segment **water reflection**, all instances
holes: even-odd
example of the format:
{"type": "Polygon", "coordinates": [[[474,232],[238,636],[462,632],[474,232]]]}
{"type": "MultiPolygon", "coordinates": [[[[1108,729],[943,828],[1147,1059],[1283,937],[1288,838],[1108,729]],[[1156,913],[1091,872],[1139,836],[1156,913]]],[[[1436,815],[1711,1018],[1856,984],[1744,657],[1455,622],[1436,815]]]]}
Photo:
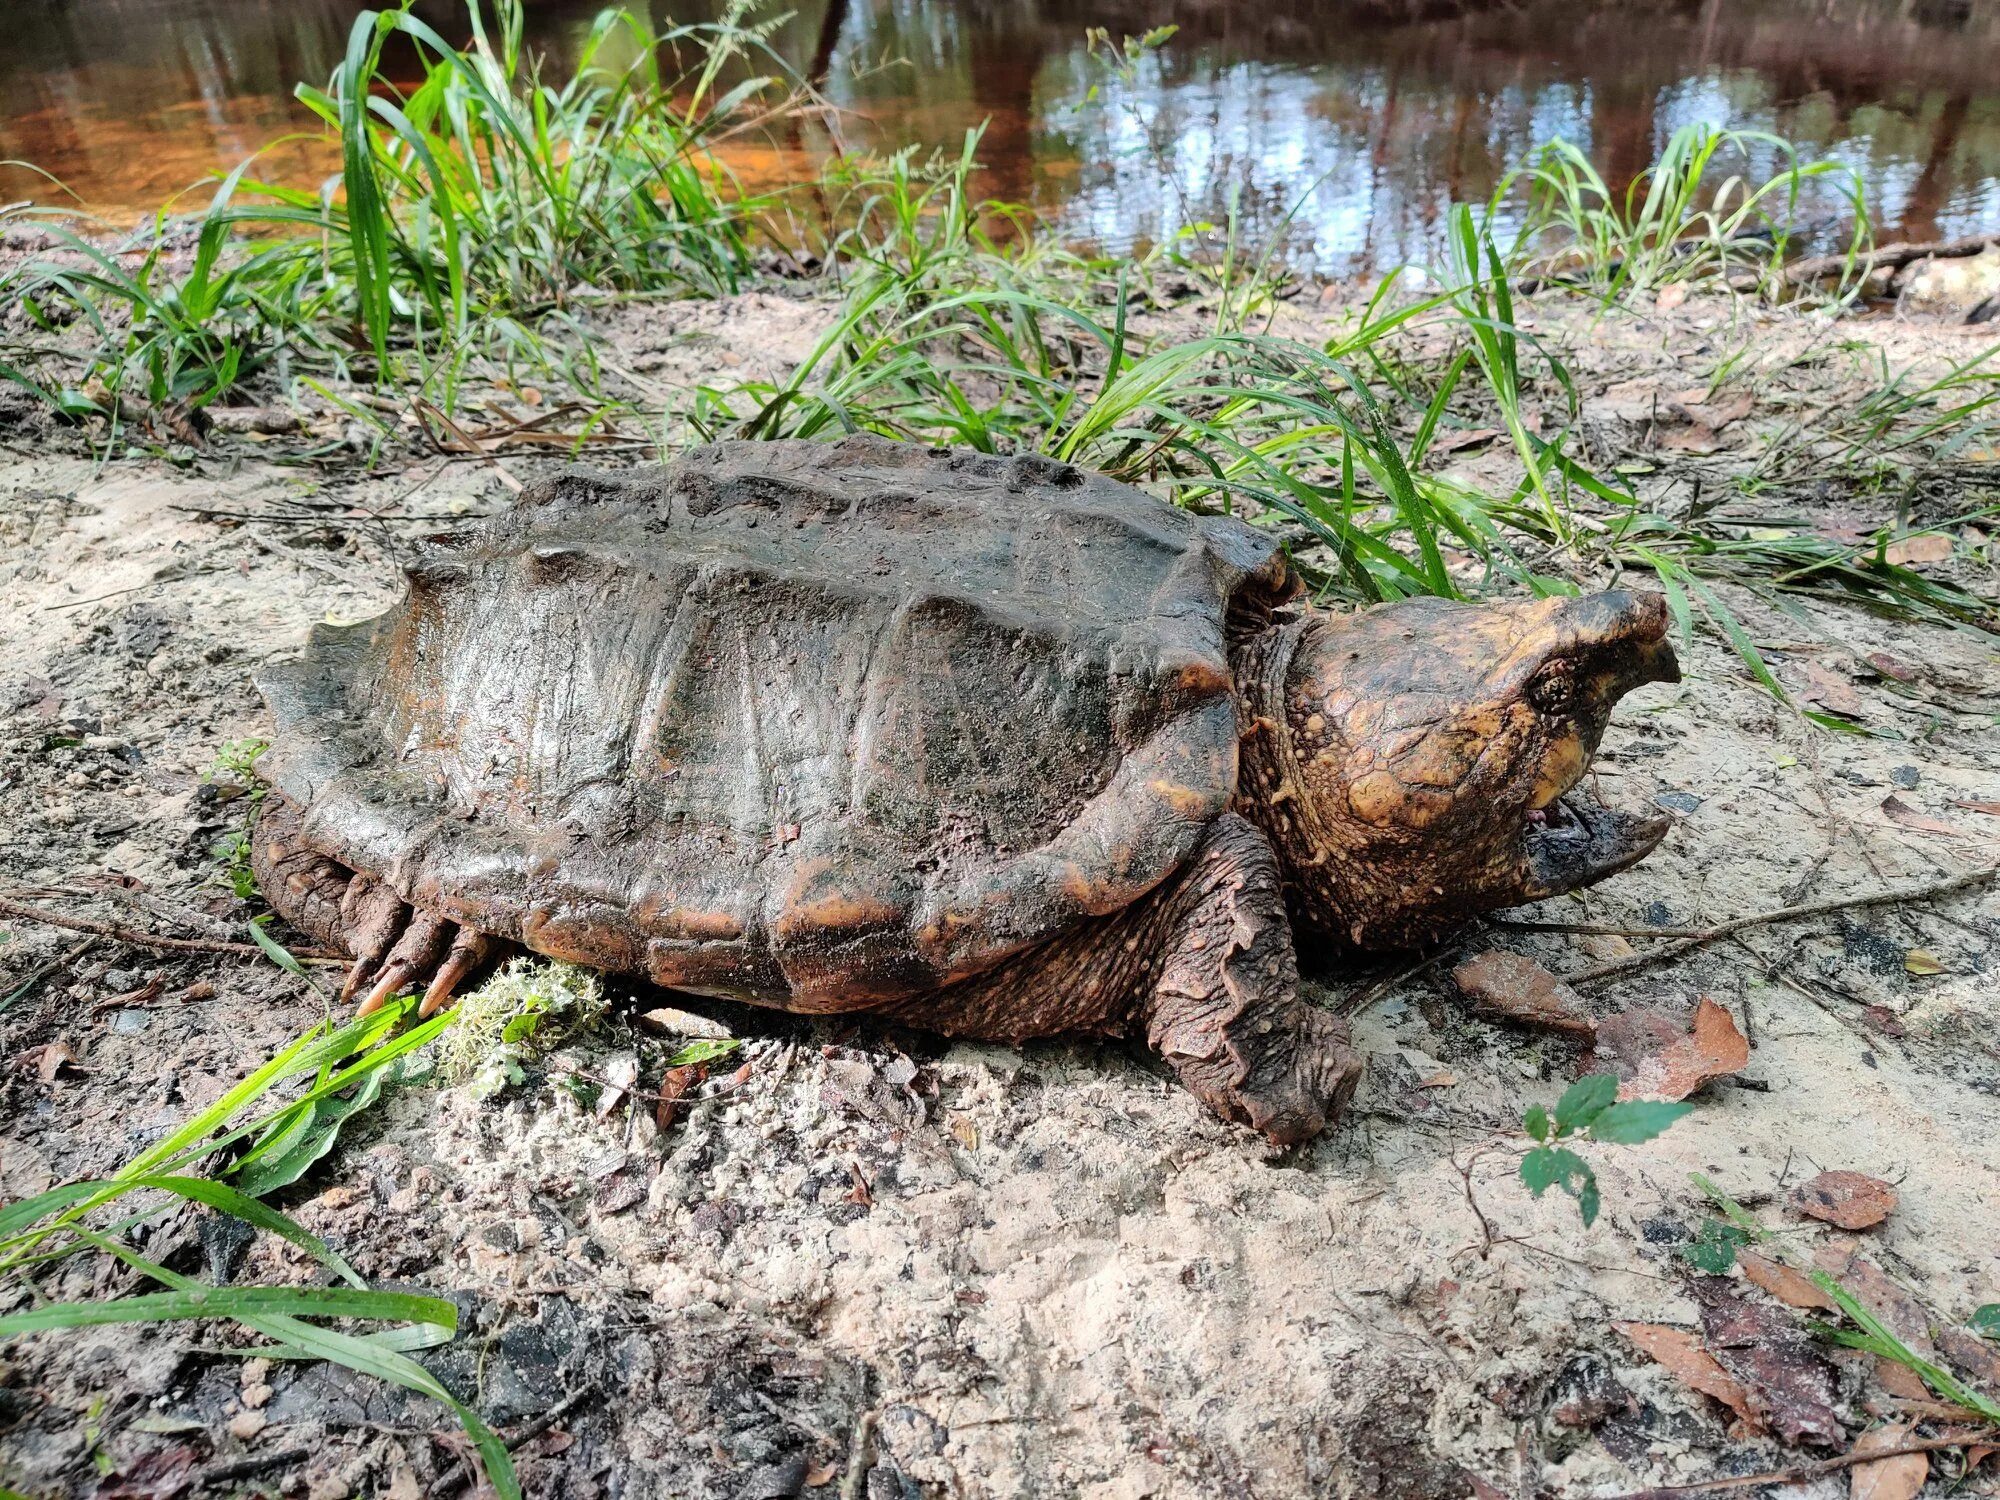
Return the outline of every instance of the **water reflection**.
{"type": "MultiPolygon", "coordinates": [[[[807,0],[773,40],[793,67],[823,76],[849,145],[948,144],[986,118],[984,190],[1033,205],[1075,235],[1115,250],[1224,213],[1233,191],[1252,238],[1283,233],[1300,256],[1334,272],[1424,255],[1450,202],[1482,197],[1533,142],[1559,132],[1584,146],[1614,183],[1630,179],[1676,125],[1698,119],[1775,131],[1855,164],[1889,227],[1924,238],[2000,225],[2000,13],[1964,0],[1532,0],[1503,7],[1406,0],[807,0]],[[1133,33],[1164,20],[1183,28],[1167,50],[1144,61],[1134,86],[1089,100],[1100,73],[1081,45],[1086,26],[1133,33]]],[[[290,85],[330,75],[360,0],[27,0],[10,13],[10,45],[0,53],[0,154],[41,163],[93,204],[142,208],[303,123],[290,85]]],[[[535,42],[559,56],[575,47],[596,3],[530,4],[535,42]]],[[[815,132],[742,152],[745,171],[775,181],[832,147],[815,132]]],[[[304,180],[325,166],[309,149],[289,144],[267,159],[272,172],[304,180]]],[[[17,169],[0,169],[0,196],[51,199],[51,190],[17,169]]],[[[719,0],[654,0],[656,18],[704,19],[719,0]]],[[[442,0],[418,9],[451,35],[457,7],[442,0]]]]}

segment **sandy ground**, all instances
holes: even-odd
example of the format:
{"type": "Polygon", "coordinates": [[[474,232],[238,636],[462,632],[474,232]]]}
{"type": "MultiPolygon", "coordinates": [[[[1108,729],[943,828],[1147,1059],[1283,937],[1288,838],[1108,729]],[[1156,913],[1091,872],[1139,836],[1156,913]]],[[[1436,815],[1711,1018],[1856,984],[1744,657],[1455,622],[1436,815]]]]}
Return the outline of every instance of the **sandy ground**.
{"type": "MultiPolygon", "coordinates": [[[[1550,1102],[1581,1069],[1573,1045],[1472,1016],[1437,966],[1384,988],[1369,975],[1322,975],[1315,996],[1354,1015],[1369,1074],[1353,1114],[1316,1144],[1281,1157],[1214,1119],[1136,1049],[1051,1043],[1010,1052],[702,1006],[745,1040],[742,1061],[663,1136],[645,1103],[587,1112],[556,1075],[610,1076],[636,1062],[642,1093],[675,1043],[619,1020],[494,1101],[416,1081],[397,1089],[280,1203],[381,1285],[441,1291],[464,1309],[462,1337],[425,1358],[495,1423],[519,1424],[565,1401],[562,1420],[519,1450],[530,1493],[553,1496],[1455,1496],[1593,1496],[1801,1462],[1641,1356],[1615,1326],[1629,1320],[1702,1328],[1681,1244],[1703,1216],[1688,1174],[1705,1173],[1806,1251],[1834,1232],[1787,1211],[1785,1192],[1822,1169],[1851,1168],[1896,1183],[1901,1202],[1862,1252],[1949,1326],[2000,1295],[2000,1035],[1992,1020],[2000,903],[1992,889],[1766,927],[1586,993],[1597,1015],[1645,1004],[1684,1017],[1704,995],[1728,1007],[1754,1045],[1742,1077],[1709,1086],[1692,1117],[1645,1146],[1590,1146],[1606,1206],[1589,1231],[1565,1197],[1532,1200],[1517,1177],[1524,1106],[1550,1102]]],[[[300,440],[218,436],[201,452],[96,466],[69,441],[17,428],[0,482],[0,886],[50,907],[191,934],[237,935],[250,912],[218,881],[212,847],[243,815],[204,778],[222,745],[269,730],[251,671],[298,650],[311,622],[363,617],[392,601],[398,555],[442,518],[505,505],[509,488],[489,464],[387,461],[295,462],[300,440]]],[[[1619,712],[1598,767],[1608,800],[1671,809],[1675,832],[1643,867],[1535,917],[1656,928],[1934,881],[1994,862],[2000,825],[2000,662],[1990,641],[1806,600],[1791,615],[1731,596],[1792,687],[1842,697],[1869,735],[1827,734],[1775,704],[1722,644],[1697,638],[1681,686],[1642,689],[1619,712]]],[[[325,1366],[254,1367],[198,1348],[232,1339],[169,1327],[46,1334],[0,1347],[0,1481],[28,1494],[173,1495],[227,1465],[229,1488],[314,1496],[444,1493],[462,1449],[435,1406],[325,1366]]],[[[322,1012],[294,980],[256,960],[174,959],[8,922],[0,997],[58,959],[0,1018],[0,1191],[10,1198],[114,1166],[204,1105],[322,1012]],[[50,1043],[75,1056],[44,1077],[50,1043]]],[[[1890,322],[1817,330],[1693,308],[1668,336],[1564,327],[1605,443],[1658,443],[1659,400],[1746,343],[1790,372],[1701,461],[1748,464],[1797,402],[1840,400],[1859,343],[1905,358],[1963,358],[1969,335],[1890,322]]],[[[633,376],[659,385],[780,368],[809,344],[823,309],[766,293],[733,304],[648,310],[619,333],[633,376]]],[[[308,1280],[310,1263],[268,1240],[248,1248],[185,1215],[153,1233],[147,1253],[238,1282],[308,1280]]],[[[1572,971],[1653,945],[1646,939],[1486,930],[1452,956],[1500,944],[1572,971]]],[[[1835,1355],[1836,1407],[1850,1434],[1897,1408],[1866,1356],[1835,1355]]],[[[45,1289],[72,1298],[129,1289],[76,1274],[45,1289]]],[[[1844,1474],[1787,1494],[1846,1495],[1844,1474]]]]}

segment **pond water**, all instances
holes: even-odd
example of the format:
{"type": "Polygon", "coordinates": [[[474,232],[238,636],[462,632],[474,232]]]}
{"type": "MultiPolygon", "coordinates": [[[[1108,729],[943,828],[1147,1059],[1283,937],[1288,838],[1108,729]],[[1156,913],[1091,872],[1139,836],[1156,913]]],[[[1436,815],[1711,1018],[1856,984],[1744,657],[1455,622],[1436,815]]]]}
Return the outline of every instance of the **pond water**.
{"type": "MultiPolygon", "coordinates": [[[[1614,185],[1631,179],[1679,124],[1702,121],[1776,132],[1859,169],[1883,234],[1933,237],[2000,226],[2000,7],[1968,0],[1519,0],[1509,5],[1400,0],[803,0],[772,41],[795,69],[822,77],[848,147],[952,146],[984,119],[983,191],[1031,205],[1075,239],[1115,252],[1226,213],[1233,194],[1248,238],[1331,274],[1384,266],[1430,254],[1450,203],[1481,199],[1534,142],[1560,135],[1585,148],[1614,185]],[[1091,93],[1105,75],[1084,47],[1086,27],[1123,35],[1165,22],[1181,29],[1126,85],[1091,93]]],[[[40,166],[90,206],[123,221],[310,122],[290,96],[296,80],[326,81],[361,5],[347,0],[13,0],[0,59],[0,155],[40,166]]],[[[731,161],[751,182],[778,183],[834,147],[816,125],[765,144],[737,143],[731,161]]],[[[532,42],[556,62],[574,51],[602,0],[528,2],[532,42]]],[[[271,148],[268,174],[309,182],[327,167],[317,148],[293,141],[271,148]]],[[[18,166],[0,167],[0,200],[65,201],[51,184],[18,166]]],[[[716,0],[653,0],[655,21],[703,19],[716,0]]],[[[417,7],[448,35],[465,33],[461,11],[442,0],[417,7]]]]}

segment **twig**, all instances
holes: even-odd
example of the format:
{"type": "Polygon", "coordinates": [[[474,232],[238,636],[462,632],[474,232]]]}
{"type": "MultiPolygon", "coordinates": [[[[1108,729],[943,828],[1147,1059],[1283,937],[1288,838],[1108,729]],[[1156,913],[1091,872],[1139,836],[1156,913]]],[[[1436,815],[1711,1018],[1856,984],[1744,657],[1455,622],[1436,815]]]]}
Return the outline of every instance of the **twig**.
{"type": "Polygon", "coordinates": [[[250,1476],[266,1469],[306,1460],[312,1455],[306,1447],[295,1447],[242,1458],[208,1468],[194,1478],[196,1487],[211,1487],[250,1476]]]}
{"type": "Polygon", "coordinates": [[[1961,1434],[1957,1436],[1924,1440],[1869,1452],[1856,1451],[1783,1469],[1696,1482],[1659,1486],[1615,1496],[1610,1500],[1654,1500],[1658,1497],[1700,1493],[1773,1484],[1796,1485],[1833,1474],[1856,1465],[1895,1457],[1961,1448],[1980,1440],[1977,1434],[1961,1434]]]}
{"type": "Polygon", "coordinates": [[[2000,236],[1991,232],[1957,239],[1925,242],[1897,242],[1880,246],[1862,256],[1830,255],[1805,258],[1787,265],[1783,275],[1784,283],[1796,285],[1839,273],[1856,262],[1862,267],[1864,276],[1878,270],[1897,269],[1925,258],[1961,258],[1979,254],[1989,246],[2000,243],[2000,236]]]}
{"type": "MultiPolygon", "coordinates": [[[[579,1388],[527,1424],[514,1436],[505,1440],[503,1445],[510,1453],[551,1429],[585,1401],[598,1393],[599,1388],[593,1384],[579,1388]]],[[[462,1460],[433,1481],[426,1492],[429,1496],[439,1496],[455,1490],[472,1478],[473,1466],[469,1460],[462,1460]]]]}
{"type": "Polygon", "coordinates": [[[1350,1019],[1366,1010],[1392,991],[1433,967],[1446,957],[1460,949],[1456,940],[1441,945],[1432,952],[1345,996],[1333,1008],[1337,1015],[1350,1019]]]}
{"type": "Polygon", "coordinates": [[[1568,924],[1503,921],[1495,925],[1521,930],[1678,939],[1669,948],[1608,962],[1560,976],[1569,985],[1603,981],[1659,965],[1706,944],[1751,927],[1804,919],[1862,907],[1929,900],[1992,882],[2000,873],[1998,865],[1923,886],[1814,902],[1736,918],[1706,928],[1630,928],[1601,924],[1568,924]]]}
{"type": "MultiPolygon", "coordinates": [[[[262,958],[266,955],[255,945],[211,939],[170,938],[83,918],[66,917],[0,897],[0,915],[107,938],[138,948],[171,953],[199,953],[262,958]]],[[[294,950],[293,956],[303,961],[344,964],[349,960],[321,949],[294,950]]]]}
{"type": "Polygon", "coordinates": [[[867,1487],[867,1475],[870,1467],[877,1416],[873,1410],[865,1410],[858,1415],[850,1441],[848,1463],[839,1492],[839,1500],[859,1500],[867,1487]]]}

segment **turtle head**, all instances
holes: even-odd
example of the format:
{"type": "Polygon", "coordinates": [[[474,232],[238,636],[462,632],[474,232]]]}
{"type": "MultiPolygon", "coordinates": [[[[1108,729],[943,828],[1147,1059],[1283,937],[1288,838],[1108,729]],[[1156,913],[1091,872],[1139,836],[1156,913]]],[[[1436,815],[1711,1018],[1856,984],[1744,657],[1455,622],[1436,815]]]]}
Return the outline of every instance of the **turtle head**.
{"type": "Polygon", "coordinates": [[[1277,803],[1262,810],[1296,892],[1299,915],[1329,938],[1365,949],[1419,945],[1476,915],[1589,885],[1633,864],[1662,840],[1667,820],[1610,811],[1579,786],[1618,699],[1641,683],[1680,680],[1662,596],[1615,591],[1579,597],[1479,606],[1425,597],[1307,622],[1283,674],[1283,722],[1272,726],[1280,750],[1265,786],[1245,787],[1246,797],[1277,803]]]}

